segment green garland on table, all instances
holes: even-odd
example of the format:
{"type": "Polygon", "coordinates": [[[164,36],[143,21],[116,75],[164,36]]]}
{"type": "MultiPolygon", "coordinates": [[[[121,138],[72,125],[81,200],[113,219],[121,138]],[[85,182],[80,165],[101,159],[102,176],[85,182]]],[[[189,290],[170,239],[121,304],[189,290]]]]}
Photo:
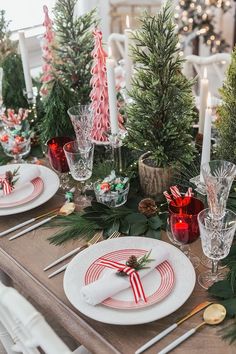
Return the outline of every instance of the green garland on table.
{"type": "Polygon", "coordinates": [[[57,233],[49,238],[50,243],[57,245],[59,245],[71,239],[84,238],[90,239],[99,231],[103,231],[103,236],[106,240],[113,232],[118,231],[125,235],[131,235],[144,236],[159,239],[160,237],[161,229],[165,229],[165,213],[161,212],[156,206],[156,213],[149,217],[145,215],[137,210],[137,200],[131,200],[128,207],[111,208],[103,204],[93,201],[91,206],[84,209],[83,212],[77,212],[65,217],[59,217],[49,225],[53,227],[63,227],[57,233]]]}
{"type": "Polygon", "coordinates": [[[208,289],[209,294],[214,297],[226,308],[228,317],[234,319],[233,323],[226,325],[221,332],[223,336],[223,339],[227,340],[231,344],[236,342],[236,243],[231,248],[229,255],[224,260],[220,261],[229,268],[229,272],[224,280],[218,282],[208,289]]]}

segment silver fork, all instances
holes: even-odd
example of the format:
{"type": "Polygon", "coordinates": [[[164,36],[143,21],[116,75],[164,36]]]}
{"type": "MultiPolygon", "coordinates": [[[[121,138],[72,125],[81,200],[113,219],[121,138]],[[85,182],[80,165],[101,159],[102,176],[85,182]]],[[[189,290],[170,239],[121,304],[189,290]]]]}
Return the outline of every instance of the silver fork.
{"type": "MultiPolygon", "coordinates": [[[[87,243],[87,244],[78,248],[77,251],[77,253],[79,249],[89,247],[99,242],[99,241],[101,237],[100,233],[98,238],[98,233],[87,243]],[[97,235],[96,239],[95,237],[97,235]]],[[[68,263],[64,265],[52,273],[48,275],[48,278],[51,278],[64,271],[67,267],[69,263],[68,261],[68,263]]],[[[54,262],[53,262],[51,266],[53,266],[56,264],[57,264],[71,255],[73,251],[72,251],[67,254],[54,262]],[[56,262],[58,263],[55,263],[56,262]]],[[[109,239],[118,238],[120,235],[121,234],[117,231],[115,231],[107,238],[109,239]]],[[[44,270],[49,269],[48,267],[44,268],[44,270]]]]}

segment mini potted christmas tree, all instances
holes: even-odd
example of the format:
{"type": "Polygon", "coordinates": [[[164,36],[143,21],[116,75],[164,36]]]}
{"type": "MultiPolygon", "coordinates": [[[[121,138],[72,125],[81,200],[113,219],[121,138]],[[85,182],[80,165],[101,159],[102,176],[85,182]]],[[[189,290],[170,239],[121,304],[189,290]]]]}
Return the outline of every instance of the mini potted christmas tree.
{"type": "Polygon", "coordinates": [[[236,78],[236,46],[232,54],[232,58],[230,66],[228,70],[227,77],[221,90],[222,105],[218,109],[217,113],[218,113],[219,118],[216,125],[218,130],[219,137],[219,141],[217,145],[216,153],[218,158],[226,160],[232,162],[236,164],[236,149],[235,145],[236,133],[236,78]]]}
{"type": "Polygon", "coordinates": [[[152,196],[158,196],[169,187],[174,167],[178,164],[191,162],[193,158],[194,148],[191,143],[192,139],[190,132],[194,119],[194,100],[192,94],[192,82],[187,80],[181,72],[183,61],[180,56],[178,38],[173,21],[173,16],[170,0],[162,9],[157,16],[146,15],[141,21],[141,28],[134,35],[136,45],[133,49],[133,54],[136,65],[136,72],[133,79],[131,93],[130,91],[131,102],[127,109],[128,124],[128,145],[145,153],[139,159],[139,173],[141,186],[145,195],[152,196]]]}

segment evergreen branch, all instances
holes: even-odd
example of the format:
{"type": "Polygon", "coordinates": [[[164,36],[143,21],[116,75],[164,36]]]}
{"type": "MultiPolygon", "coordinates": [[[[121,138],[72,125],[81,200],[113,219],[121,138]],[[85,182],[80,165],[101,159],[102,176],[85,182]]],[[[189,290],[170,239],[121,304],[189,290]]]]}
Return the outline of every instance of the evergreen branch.
{"type": "Polygon", "coordinates": [[[59,245],[67,241],[72,239],[85,238],[88,240],[92,238],[96,232],[100,231],[100,227],[94,222],[90,220],[87,220],[77,213],[72,214],[65,217],[58,217],[48,225],[51,227],[62,227],[62,229],[52,236],[47,239],[55,245],[59,245]]]}

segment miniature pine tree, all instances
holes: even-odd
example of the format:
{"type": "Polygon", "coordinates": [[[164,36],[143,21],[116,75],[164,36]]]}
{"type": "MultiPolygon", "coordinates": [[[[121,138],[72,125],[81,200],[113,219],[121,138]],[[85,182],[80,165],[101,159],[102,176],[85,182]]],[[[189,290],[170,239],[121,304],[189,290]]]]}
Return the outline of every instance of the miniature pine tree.
{"type": "MultiPolygon", "coordinates": [[[[95,42],[94,45],[94,49],[92,53],[94,60],[91,72],[92,74],[91,82],[92,90],[90,96],[92,104],[92,108],[94,113],[94,120],[92,133],[92,137],[95,142],[100,143],[109,143],[110,123],[109,112],[108,89],[107,84],[106,61],[107,54],[104,50],[102,46],[102,32],[96,28],[93,33],[95,42]]],[[[119,123],[121,129],[123,120],[119,113],[119,123]]]]}
{"type": "Polygon", "coordinates": [[[232,54],[231,64],[228,70],[227,77],[221,90],[222,105],[218,109],[218,114],[219,118],[217,122],[217,126],[219,137],[216,153],[219,158],[230,161],[236,164],[236,148],[235,144],[236,138],[236,83],[236,46],[232,54]]]}
{"type": "Polygon", "coordinates": [[[134,34],[136,45],[133,49],[134,59],[137,65],[130,94],[132,101],[128,107],[127,112],[128,124],[128,145],[132,148],[137,149],[143,152],[150,152],[150,163],[156,167],[166,167],[181,162],[189,163],[192,160],[194,149],[191,143],[192,138],[190,132],[194,119],[194,100],[192,94],[192,82],[186,79],[181,73],[182,65],[182,61],[180,57],[178,45],[178,36],[175,32],[175,26],[172,20],[173,16],[171,9],[171,2],[169,1],[162,9],[157,16],[146,15],[141,21],[141,29],[134,34]]]}
{"type": "Polygon", "coordinates": [[[80,104],[86,104],[89,102],[90,86],[92,59],[91,53],[93,49],[93,44],[92,29],[95,26],[94,11],[91,12],[77,18],[74,13],[75,7],[77,0],[57,0],[54,10],[55,20],[55,29],[57,36],[56,40],[57,42],[56,51],[57,59],[54,63],[54,67],[56,70],[59,77],[63,82],[63,84],[71,90],[72,94],[76,95],[77,99],[80,104]]]}
{"type": "Polygon", "coordinates": [[[6,107],[11,108],[18,110],[20,107],[27,108],[28,104],[26,99],[23,94],[23,90],[25,86],[21,57],[17,53],[17,43],[12,41],[10,38],[11,33],[9,29],[9,22],[5,18],[5,11],[1,9],[0,14],[0,65],[3,69],[3,102],[6,107]]]}
{"type": "Polygon", "coordinates": [[[76,104],[76,102],[71,94],[70,90],[64,86],[60,80],[56,79],[53,82],[52,87],[48,95],[44,99],[44,110],[45,110],[39,129],[41,132],[41,141],[44,143],[51,138],[57,136],[66,136],[73,137],[74,133],[72,125],[67,112],[68,107],[72,106],[76,104]]]}
{"type": "MultiPolygon", "coordinates": [[[[53,52],[50,63],[49,74],[54,76],[50,81],[50,85],[47,85],[47,91],[43,99],[43,106],[45,113],[42,119],[41,128],[41,140],[44,142],[53,137],[58,135],[69,136],[73,135],[73,129],[67,111],[70,107],[76,104],[87,104],[89,101],[92,58],[91,54],[93,47],[92,27],[94,27],[94,13],[92,12],[80,17],[75,17],[74,11],[77,0],[58,0],[54,8],[55,19],[54,24],[55,40],[51,48],[53,52]]],[[[51,23],[48,23],[51,31],[51,23]]]]}

